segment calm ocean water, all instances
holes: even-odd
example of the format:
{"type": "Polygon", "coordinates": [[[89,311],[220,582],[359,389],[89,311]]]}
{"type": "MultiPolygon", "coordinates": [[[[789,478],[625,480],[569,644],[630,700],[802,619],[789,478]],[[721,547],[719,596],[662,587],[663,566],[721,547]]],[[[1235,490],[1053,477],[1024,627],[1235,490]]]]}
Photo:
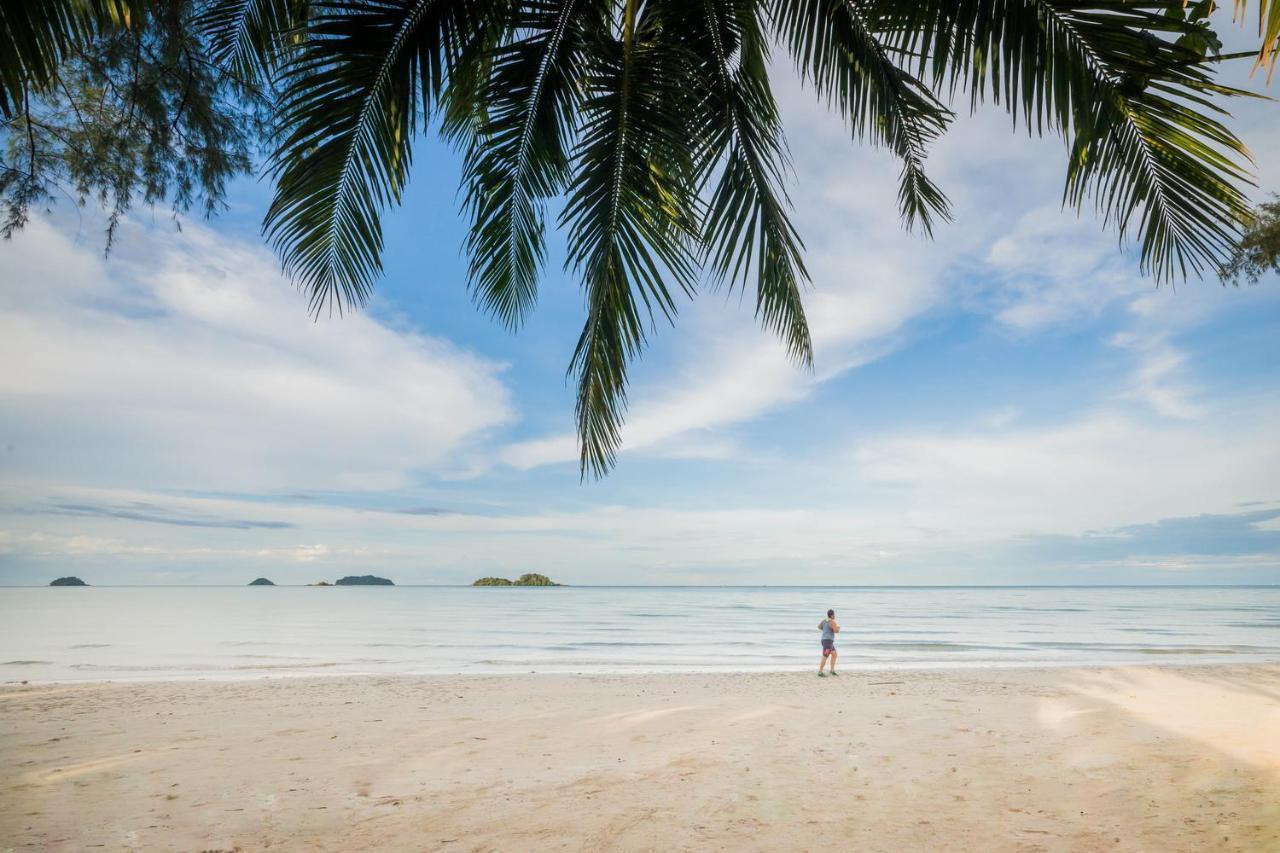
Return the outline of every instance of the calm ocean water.
{"type": "Polygon", "coordinates": [[[87,680],[340,673],[455,673],[785,670],[816,665],[819,623],[827,607],[834,607],[844,630],[840,636],[841,665],[850,668],[1194,662],[1280,661],[1280,587],[1011,588],[973,587],[834,588],[584,587],[537,589],[430,587],[356,588],[94,587],[86,588],[0,588],[0,681],[87,680]]]}

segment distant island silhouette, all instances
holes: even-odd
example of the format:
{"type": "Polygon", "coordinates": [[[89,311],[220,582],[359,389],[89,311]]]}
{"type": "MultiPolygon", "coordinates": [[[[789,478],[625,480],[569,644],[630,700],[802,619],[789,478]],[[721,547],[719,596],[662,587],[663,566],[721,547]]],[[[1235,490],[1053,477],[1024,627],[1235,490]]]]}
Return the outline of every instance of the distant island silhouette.
{"type": "Polygon", "coordinates": [[[545,575],[536,573],[527,573],[522,575],[514,581],[499,577],[484,577],[473,582],[472,586],[537,586],[542,587],[563,585],[553,581],[545,575]]]}
{"type": "Polygon", "coordinates": [[[364,575],[360,576],[346,576],[336,581],[336,585],[395,585],[392,581],[388,579],[371,575],[364,575]]]}
{"type": "Polygon", "coordinates": [[[84,581],[78,577],[70,576],[60,577],[50,582],[49,586],[90,586],[84,581]]]}
{"type": "Polygon", "coordinates": [[[248,586],[275,586],[274,582],[269,579],[263,577],[259,577],[249,583],[248,586]]]}

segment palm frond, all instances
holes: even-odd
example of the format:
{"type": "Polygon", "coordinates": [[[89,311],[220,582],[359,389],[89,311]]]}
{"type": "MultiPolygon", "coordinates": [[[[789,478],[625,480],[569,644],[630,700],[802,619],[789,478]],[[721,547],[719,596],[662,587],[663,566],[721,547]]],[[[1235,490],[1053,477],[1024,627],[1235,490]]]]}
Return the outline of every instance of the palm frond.
{"type": "Polygon", "coordinates": [[[703,140],[704,169],[720,163],[721,173],[707,204],[703,231],[711,273],[731,286],[748,281],[754,272],[756,287],[756,312],[765,327],[781,337],[792,357],[807,365],[812,363],[812,343],[804,311],[800,284],[809,278],[801,257],[803,245],[788,215],[790,204],[782,184],[788,161],[777,107],[767,77],[767,40],[760,26],[756,4],[739,0],[704,0],[688,4],[689,15],[682,25],[692,50],[704,64],[705,91],[698,110],[695,139],[703,140]]]}
{"type": "Polygon", "coordinates": [[[893,151],[902,162],[899,197],[900,210],[909,229],[918,222],[927,233],[932,233],[933,217],[950,220],[950,205],[945,195],[928,177],[923,167],[929,145],[944,132],[953,115],[922,82],[895,63],[875,32],[876,16],[875,4],[852,0],[773,0],[771,12],[803,78],[813,84],[819,96],[841,111],[856,139],[869,138],[893,151]]]}
{"type": "Polygon", "coordinates": [[[1250,161],[1246,146],[1215,117],[1226,112],[1210,99],[1249,94],[1213,82],[1212,67],[1199,52],[1178,42],[1182,36],[1199,31],[1199,25],[1165,14],[1167,4],[1092,0],[963,0],[925,0],[907,6],[897,19],[896,48],[920,56],[920,71],[931,73],[936,85],[969,90],[974,104],[989,95],[1032,130],[1053,129],[1066,134],[1072,145],[1064,201],[1078,208],[1090,197],[1106,221],[1116,224],[1122,240],[1136,231],[1142,264],[1160,281],[1217,266],[1229,253],[1250,210],[1241,187],[1250,183],[1250,176],[1238,163],[1250,161]]]}
{"type": "MultiPolygon", "coordinates": [[[[1280,55],[1280,0],[1259,0],[1258,17],[1258,32],[1262,39],[1255,67],[1266,66],[1268,70],[1268,83],[1270,82],[1280,55]]],[[[1248,0],[1234,0],[1234,11],[1237,18],[1245,21],[1247,14],[1248,0]]]]}
{"type": "Polygon", "coordinates": [[[100,31],[128,25],[138,11],[136,0],[40,0],[40,2],[7,2],[0,5],[0,116],[9,119],[23,111],[25,101],[30,92],[38,92],[50,83],[58,67],[70,53],[100,31]]]}
{"type": "Polygon", "coordinates": [[[626,366],[645,344],[646,328],[658,313],[670,319],[676,310],[674,289],[691,293],[695,266],[690,244],[698,232],[693,207],[692,165],[686,132],[689,56],[658,36],[656,19],[638,14],[636,0],[628,0],[621,40],[600,33],[583,78],[582,125],[574,155],[574,173],[561,221],[569,232],[568,263],[583,276],[589,314],[569,367],[578,377],[576,412],[580,443],[581,475],[603,476],[614,464],[626,397],[626,366]]]}
{"type": "Polygon", "coordinates": [[[212,0],[195,20],[196,26],[206,38],[211,59],[247,82],[269,81],[284,59],[283,52],[292,41],[293,32],[307,16],[309,0],[212,0]]]}
{"type": "Polygon", "coordinates": [[[451,65],[481,27],[479,4],[452,0],[363,0],[315,3],[300,34],[304,46],[282,67],[281,124],[285,129],[271,161],[278,189],[263,226],[286,271],[309,294],[312,312],[336,306],[340,312],[364,303],[381,268],[382,236],[380,216],[383,209],[398,202],[407,178],[418,119],[434,101],[451,65]]]}
{"type": "Polygon", "coordinates": [[[569,177],[569,147],[574,130],[576,86],[583,73],[585,38],[603,27],[610,4],[599,0],[554,0],[529,4],[512,26],[522,37],[497,45],[485,62],[486,83],[474,99],[479,120],[469,143],[463,180],[466,190],[464,205],[473,219],[467,246],[470,257],[469,284],[476,299],[510,329],[516,327],[536,302],[537,280],[545,254],[544,201],[562,191],[569,177]]]}

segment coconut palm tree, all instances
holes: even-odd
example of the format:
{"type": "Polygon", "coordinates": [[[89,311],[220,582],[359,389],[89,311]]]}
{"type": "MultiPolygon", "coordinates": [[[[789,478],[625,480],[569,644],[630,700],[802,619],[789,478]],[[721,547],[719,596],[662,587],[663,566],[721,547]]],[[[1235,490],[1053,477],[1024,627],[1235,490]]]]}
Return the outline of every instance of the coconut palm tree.
{"type": "MultiPolygon", "coordinates": [[[[1247,94],[1214,82],[1219,43],[1208,22],[1213,2],[1088,0],[207,0],[195,18],[215,64],[278,93],[269,170],[277,188],[263,228],[288,274],[309,294],[313,311],[354,309],[368,298],[382,267],[381,215],[398,203],[408,180],[417,132],[436,126],[465,153],[462,180],[471,288],[478,303],[512,329],[533,309],[545,255],[548,216],[566,233],[569,268],[582,280],[587,316],[572,359],[582,474],[601,475],[614,464],[626,401],[626,373],[657,318],[673,319],[680,297],[703,283],[752,289],[759,318],[803,365],[813,358],[801,294],[808,277],[785,188],[787,149],[771,83],[779,69],[790,63],[812,91],[845,119],[852,137],[885,146],[901,161],[899,209],[906,226],[929,230],[952,215],[947,198],[925,173],[928,148],[954,119],[949,104],[995,102],[1029,132],[1059,134],[1068,144],[1065,204],[1092,204],[1122,237],[1136,241],[1142,263],[1159,281],[1215,268],[1227,257],[1248,217],[1248,151],[1224,123],[1223,100],[1247,94]]],[[[0,59],[0,108],[11,114],[84,33],[146,15],[146,0],[50,0],[3,10],[11,42],[0,59]]],[[[1273,67],[1280,34],[1280,0],[1262,0],[1260,61],[1273,67]]]]}

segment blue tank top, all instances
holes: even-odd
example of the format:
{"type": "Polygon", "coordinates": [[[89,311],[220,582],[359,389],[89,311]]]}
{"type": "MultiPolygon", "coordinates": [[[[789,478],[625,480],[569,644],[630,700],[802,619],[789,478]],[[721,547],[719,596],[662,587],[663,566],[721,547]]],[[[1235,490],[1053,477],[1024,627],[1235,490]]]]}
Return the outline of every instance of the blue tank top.
{"type": "Polygon", "coordinates": [[[835,636],[835,632],[831,627],[829,620],[824,619],[821,625],[822,632],[821,639],[826,640],[834,640],[835,636]]]}

